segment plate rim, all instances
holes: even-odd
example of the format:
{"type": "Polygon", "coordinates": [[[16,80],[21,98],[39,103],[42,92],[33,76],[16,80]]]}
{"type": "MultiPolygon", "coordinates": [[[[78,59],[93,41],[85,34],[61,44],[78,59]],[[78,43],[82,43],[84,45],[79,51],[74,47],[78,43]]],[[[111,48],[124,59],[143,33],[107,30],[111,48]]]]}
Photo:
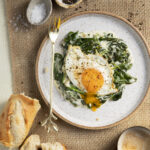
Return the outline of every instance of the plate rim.
{"type": "MultiPolygon", "coordinates": [[[[139,35],[143,42],[146,48],[148,54],[150,57],[150,49],[147,43],[145,38],[139,30],[131,23],[124,18],[115,14],[109,12],[101,11],[84,11],[70,16],[63,20],[62,19],[62,23],[63,23],[75,17],[90,14],[96,14],[110,16],[118,19],[126,23],[127,24],[139,35]]],[[[141,105],[144,101],[147,96],[149,91],[150,91],[150,81],[148,84],[148,87],[144,96],[140,103],[136,107],[132,112],[122,119],[118,121],[108,125],[97,127],[92,127],[78,124],[71,121],[67,119],[58,113],[53,109],[53,112],[60,118],[66,122],[72,125],[80,128],[94,130],[110,128],[115,126],[128,119],[129,119],[130,116],[137,111],[137,110],[141,105]]],[[[38,51],[36,59],[35,68],[35,76],[38,89],[46,105],[49,107],[49,104],[44,95],[41,88],[38,76],[38,70],[39,58],[43,47],[45,43],[48,38],[48,35],[46,35],[46,36],[43,40],[38,51]]]]}

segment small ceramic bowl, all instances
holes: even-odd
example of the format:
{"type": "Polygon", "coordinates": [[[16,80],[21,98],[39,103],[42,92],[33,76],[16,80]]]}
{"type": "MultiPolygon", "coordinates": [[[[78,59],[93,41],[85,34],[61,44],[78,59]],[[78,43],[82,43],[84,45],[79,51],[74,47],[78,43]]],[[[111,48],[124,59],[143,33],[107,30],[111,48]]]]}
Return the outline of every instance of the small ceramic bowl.
{"type": "Polygon", "coordinates": [[[26,13],[27,18],[29,23],[31,23],[33,25],[40,25],[46,22],[50,16],[52,12],[52,4],[51,0],[31,0],[28,6],[26,13]],[[46,10],[46,14],[45,18],[41,21],[37,23],[35,22],[31,19],[32,11],[35,6],[39,4],[41,4],[44,3],[45,5],[46,10]]]}
{"type": "Polygon", "coordinates": [[[56,0],[56,3],[60,6],[67,9],[67,8],[71,8],[76,6],[77,5],[83,1],[81,0],[77,0],[75,3],[71,4],[67,4],[62,1],[64,0],[56,0]]]}
{"type": "Polygon", "coordinates": [[[121,135],[119,138],[118,143],[117,149],[120,150],[132,150],[130,149],[137,150],[150,150],[150,130],[144,127],[139,126],[135,126],[125,130],[121,135]]]}

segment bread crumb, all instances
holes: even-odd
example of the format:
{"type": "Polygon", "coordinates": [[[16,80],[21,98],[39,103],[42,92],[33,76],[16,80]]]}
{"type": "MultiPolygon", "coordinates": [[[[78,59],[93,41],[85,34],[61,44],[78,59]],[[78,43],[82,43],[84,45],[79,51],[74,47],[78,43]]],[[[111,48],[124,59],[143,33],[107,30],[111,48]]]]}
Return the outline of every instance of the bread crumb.
{"type": "Polygon", "coordinates": [[[99,118],[96,118],[96,121],[99,121],[99,118]]]}
{"type": "Polygon", "coordinates": [[[47,73],[48,71],[48,67],[46,67],[43,69],[43,73],[47,73]]]}

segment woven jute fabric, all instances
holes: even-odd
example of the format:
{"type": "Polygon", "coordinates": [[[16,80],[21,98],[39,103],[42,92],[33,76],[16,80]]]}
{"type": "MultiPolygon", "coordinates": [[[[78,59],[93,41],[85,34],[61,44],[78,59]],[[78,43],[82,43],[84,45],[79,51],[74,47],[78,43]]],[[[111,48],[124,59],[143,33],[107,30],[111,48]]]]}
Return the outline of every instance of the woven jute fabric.
{"type": "Polygon", "coordinates": [[[42,108],[38,114],[36,118],[33,126],[31,130],[30,134],[39,134],[42,142],[49,142],[58,141],[62,143],[66,146],[68,150],[113,150],[117,149],[117,142],[118,138],[122,131],[130,127],[135,126],[144,126],[150,129],[150,94],[148,94],[145,100],[136,112],[127,119],[122,122],[118,125],[112,128],[100,130],[90,130],[82,129],[72,126],[60,119],[58,119],[57,123],[59,127],[59,132],[57,133],[53,131],[48,134],[44,128],[40,126],[39,122],[44,119],[47,113],[47,109],[41,97],[36,84],[35,77],[35,62],[38,50],[42,41],[47,33],[48,26],[51,22],[55,15],[56,17],[60,16],[63,19],[71,15],[84,11],[101,11],[110,12],[117,15],[121,16],[125,18],[129,21],[142,32],[148,43],[150,46],[150,0],[83,0],[83,2],[75,8],[67,9],[62,8],[57,5],[54,0],[53,1],[53,12],[51,18],[44,24],[40,26],[31,26],[27,23],[25,15],[27,6],[30,0],[6,0],[5,4],[7,17],[8,21],[8,32],[9,36],[11,57],[13,78],[13,89],[14,93],[21,93],[23,92],[27,95],[39,99],[42,105],[42,108]]]}

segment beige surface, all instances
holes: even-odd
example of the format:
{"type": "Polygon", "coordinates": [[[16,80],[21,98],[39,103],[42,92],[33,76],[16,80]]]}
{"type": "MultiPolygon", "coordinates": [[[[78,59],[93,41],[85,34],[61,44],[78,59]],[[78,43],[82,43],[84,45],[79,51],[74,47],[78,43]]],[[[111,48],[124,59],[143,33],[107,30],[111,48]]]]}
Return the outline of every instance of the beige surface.
{"type": "MultiPolygon", "coordinates": [[[[0,114],[1,112],[3,107],[9,97],[12,93],[12,83],[11,79],[10,58],[9,53],[8,40],[7,29],[6,18],[4,3],[5,0],[0,0],[0,114]]],[[[7,149],[0,145],[0,150],[5,150],[7,149]]]]}
{"type": "Polygon", "coordinates": [[[1,108],[4,104],[7,99],[8,99],[12,92],[11,73],[10,64],[9,49],[8,44],[7,27],[6,21],[4,7],[5,9],[4,4],[4,0],[0,0],[0,111],[1,113],[1,108]]]}
{"type": "MultiPolygon", "coordinates": [[[[46,109],[41,110],[37,117],[33,127],[30,133],[38,134],[40,135],[42,142],[47,142],[58,141],[65,144],[69,150],[115,150],[116,148],[117,140],[121,132],[125,129],[129,127],[137,125],[144,126],[150,128],[150,94],[149,94],[142,105],[130,118],[119,125],[115,127],[109,129],[94,131],[86,130],[77,128],[70,125],[60,119],[56,122],[60,128],[58,134],[53,131],[49,134],[39,125],[39,121],[46,117],[45,116],[46,109]]],[[[48,25],[51,21],[49,20],[46,24],[37,27],[33,26],[28,28],[28,32],[21,21],[19,24],[19,31],[15,32],[16,28],[10,22],[8,26],[9,28],[9,33],[11,52],[12,61],[13,69],[13,89],[15,93],[22,92],[24,91],[26,95],[28,95],[40,99],[44,109],[45,106],[39,93],[37,87],[35,80],[35,61],[37,53],[39,47],[41,42],[45,36],[47,32],[48,25]]],[[[89,0],[85,0],[76,8],[72,8],[67,10],[59,7],[53,2],[54,6],[53,15],[59,16],[60,15],[63,19],[75,13],[88,10],[107,11],[121,16],[131,21],[136,27],[140,29],[150,45],[150,29],[149,31],[150,23],[150,10],[149,8],[150,4],[150,0],[89,0]]],[[[7,0],[7,17],[9,22],[15,15],[24,14],[29,0],[17,0],[13,1],[11,0],[7,0]]]]}

